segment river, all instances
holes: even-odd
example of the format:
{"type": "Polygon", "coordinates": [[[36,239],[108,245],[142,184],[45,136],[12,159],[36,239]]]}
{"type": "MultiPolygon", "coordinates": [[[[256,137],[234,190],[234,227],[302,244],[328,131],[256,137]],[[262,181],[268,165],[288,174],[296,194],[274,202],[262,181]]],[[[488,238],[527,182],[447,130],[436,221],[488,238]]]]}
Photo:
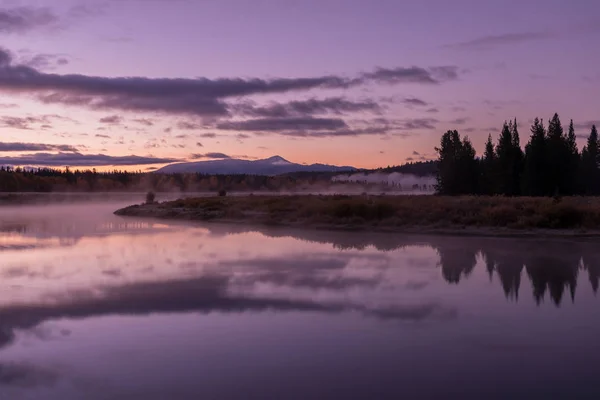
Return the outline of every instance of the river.
{"type": "Polygon", "coordinates": [[[600,299],[596,298],[600,277],[600,254],[597,241],[512,239],[314,231],[145,220],[113,216],[112,211],[127,204],[124,199],[68,204],[0,207],[0,399],[374,399],[465,399],[600,398],[597,367],[600,356],[600,299]]]}

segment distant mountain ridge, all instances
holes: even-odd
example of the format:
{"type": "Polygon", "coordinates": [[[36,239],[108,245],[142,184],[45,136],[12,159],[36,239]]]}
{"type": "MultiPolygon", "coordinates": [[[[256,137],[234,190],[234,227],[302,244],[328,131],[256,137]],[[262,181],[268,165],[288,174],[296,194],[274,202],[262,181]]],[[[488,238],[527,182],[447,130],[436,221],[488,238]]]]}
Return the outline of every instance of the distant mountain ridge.
{"type": "Polygon", "coordinates": [[[293,163],[280,156],[274,156],[269,158],[257,160],[227,159],[212,160],[193,162],[170,164],[156,171],[158,173],[198,173],[218,175],[237,174],[262,175],[276,175],[297,172],[331,172],[354,171],[358,169],[350,166],[337,166],[325,164],[314,164],[308,165],[293,163]]]}

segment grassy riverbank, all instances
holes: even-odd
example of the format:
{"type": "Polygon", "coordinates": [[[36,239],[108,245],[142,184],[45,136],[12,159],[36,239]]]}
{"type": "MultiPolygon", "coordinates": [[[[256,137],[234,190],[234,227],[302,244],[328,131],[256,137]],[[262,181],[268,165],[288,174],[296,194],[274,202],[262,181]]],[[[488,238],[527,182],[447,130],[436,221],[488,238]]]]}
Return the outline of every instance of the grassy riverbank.
{"type": "Polygon", "coordinates": [[[225,222],[341,229],[396,231],[443,230],[462,230],[475,229],[484,232],[489,229],[517,231],[571,231],[581,233],[595,231],[600,233],[600,198],[576,197],[559,199],[538,198],[412,196],[371,196],[304,195],[300,196],[254,196],[193,198],[161,203],[131,206],[117,211],[116,215],[225,222]]]}

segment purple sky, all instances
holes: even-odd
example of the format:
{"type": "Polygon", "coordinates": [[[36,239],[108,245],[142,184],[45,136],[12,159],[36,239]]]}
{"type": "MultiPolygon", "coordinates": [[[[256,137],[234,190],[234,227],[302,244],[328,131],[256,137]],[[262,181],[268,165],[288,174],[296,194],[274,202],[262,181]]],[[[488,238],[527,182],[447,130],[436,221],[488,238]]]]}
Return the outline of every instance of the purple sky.
{"type": "Polygon", "coordinates": [[[174,161],[222,153],[234,157],[262,158],[277,154],[295,162],[315,162],[374,167],[434,157],[434,148],[444,130],[453,129],[470,136],[480,152],[489,132],[495,137],[505,119],[518,118],[523,144],[528,140],[530,122],[535,116],[546,119],[558,111],[565,125],[574,118],[581,148],[592,124],[600,120],[600,54],[596,48],[600,40],[600,2],[593,0],[424,0],[418,1],[296,0],[8,0],[0,1],[0,94],[0,164],[97,166],[116,165],[144,169],[174,161]]]}

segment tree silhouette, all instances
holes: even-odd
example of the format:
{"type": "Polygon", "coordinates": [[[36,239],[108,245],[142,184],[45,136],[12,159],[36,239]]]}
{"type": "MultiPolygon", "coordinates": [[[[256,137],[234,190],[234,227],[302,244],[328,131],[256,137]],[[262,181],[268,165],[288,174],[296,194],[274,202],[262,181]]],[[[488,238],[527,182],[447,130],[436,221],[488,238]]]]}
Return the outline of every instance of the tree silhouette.
{"type": "Polygon", "coordinates": [[[525,151],[524,192],[529,195],[534,196],[543,196],[549,194],[549,186],[546,167],[547,155],[546,157],[547,137],[546,130],[542,120],[535,118],[534,122],[531,128],[531,136],[525,151]]]}
{"type": "Polygon", "coordinates": [[[470,141],[467,137],[461,140],[459,133],[456,130],[452,131],[448,131],[442,136],[439,149],[436,147],[439,157],[439,170],[437,180],[437,191],[442,194],[455,195],[477,193],[478,181],[478,164],[475,158],[475,151],[470,141]]]}
{"type": "Polygon", "coordinates": [[[523,153],[521,147],[517,119],[504,123],[495,147],[490,134],[488,138],[482,158],[477,159],[468,138],[461,141],[458,131],[448,131],[442,137],[440,148],[435,148],[439,155],[438,188],[438,193],[450,195],[475,194],[517,196],[521,195],[536,196],[575,195],[579,194],[600,195],[600,146],[597,129],[593,126],[587,143],[580,154],[577,145],[573,120],[570,121],[568,132],[564,132],[559,115],[556,112],[550,120],[546,129],[542,120],[536,117],[530,129],[531,135],[523,153]],[[477,173],[478,179],[473,181],[473,173],[477,173]]]}
{"type": "Polygon", "coordinates": [[[497,160],[494,146],[492,140],[491,134],[490,134],[485,146],[485,150],[482,162],[481,173],[481,181],[480,188],[482,194],[491,195],[495,194],[497,192],[496,188],[497,176],[496,177],[497,160]]]}
{"type": "Polygon", "coordinates": [[[600,177],[598,165],[600,154],[600,149],[598,139],[598,133],[595,125],[593,125],[585,147],[582,149],[581,164],[581,169],[582,192],[589,195],[596,195],[600,194],[600,177]]]}

